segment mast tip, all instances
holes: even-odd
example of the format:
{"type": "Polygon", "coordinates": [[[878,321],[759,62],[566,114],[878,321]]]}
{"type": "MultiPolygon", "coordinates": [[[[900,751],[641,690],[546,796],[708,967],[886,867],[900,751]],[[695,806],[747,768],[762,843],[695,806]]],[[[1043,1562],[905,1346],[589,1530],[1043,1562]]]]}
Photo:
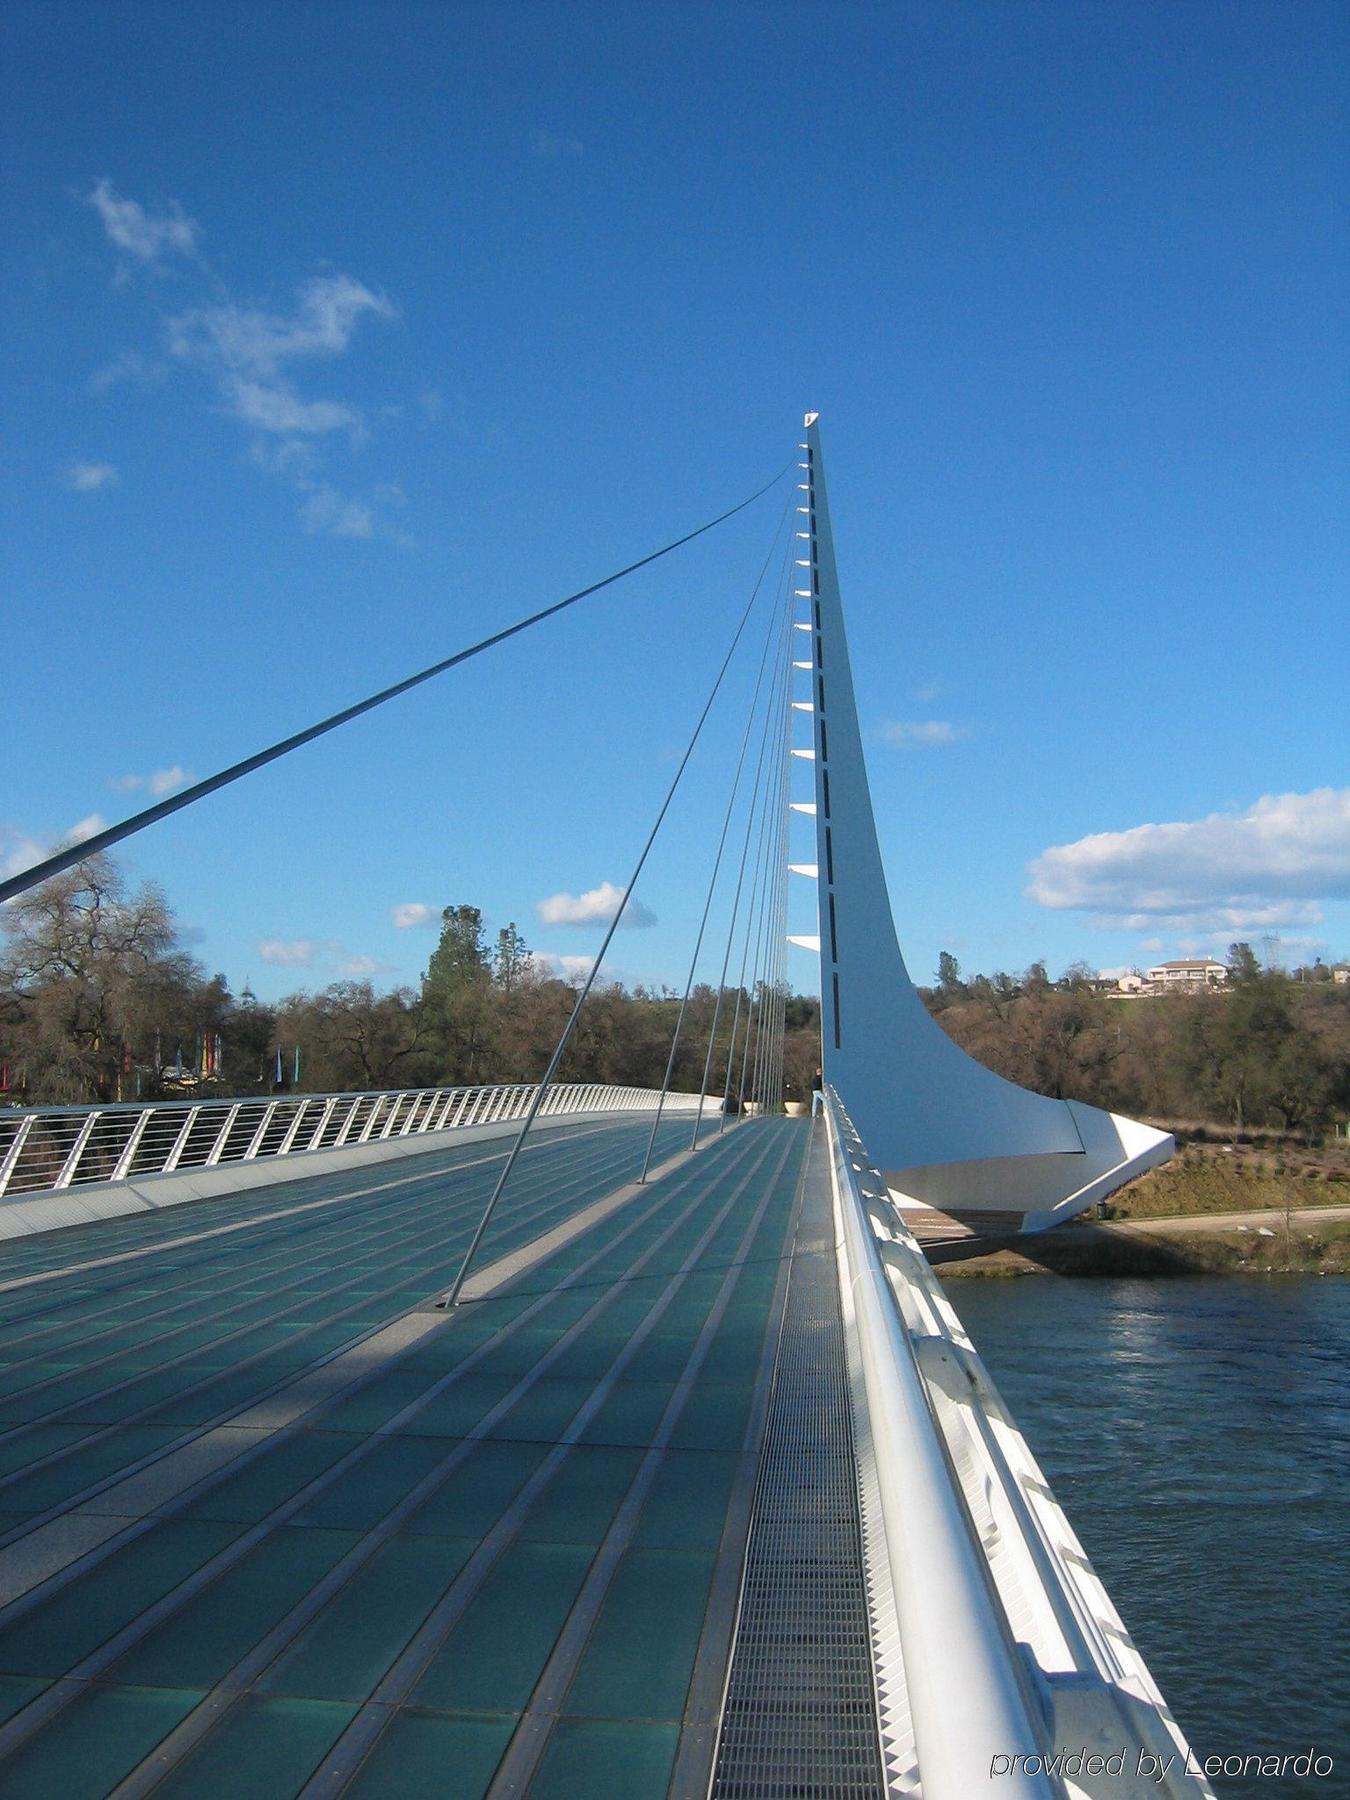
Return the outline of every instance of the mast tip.
{"type": "Polygon", "coordinates": [[[816,411],[805,413],[804,420],[804,428],[808,428],[817,422],[820,414],[816,411]]]}

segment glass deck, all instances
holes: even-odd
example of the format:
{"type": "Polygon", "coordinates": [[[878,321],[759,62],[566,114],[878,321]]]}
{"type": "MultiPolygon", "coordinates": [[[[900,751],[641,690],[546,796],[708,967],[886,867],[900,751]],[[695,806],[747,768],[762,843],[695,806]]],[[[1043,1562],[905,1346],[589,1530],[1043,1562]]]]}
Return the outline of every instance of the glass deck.
{"type": "MultiPolygon", "coordinates": [[[[135,1219],[77,1228],[1,1250],[0,1328],[0,1791],[10,1800],[141,1794],[281,1800],[300,1794],[481,1796],[506,1775],[531,1796],[667,1793],[720,1559],[742,1553],[727,1509],[753,1450],[755,1404],[809,1139],[805,1122],[769,1119],[736,1128],[500,1289],[444,1319],[419,1311],[448,1282],[499,1169],[500,1149],[482,1143],[135,1219]],[[358,1347],[411,1313],[415,1327],[404,1348],[358,1347]]],[[[481,1253],[480,1267],[537,1238],[636,1175],[650,1126],[628,1122],[554,1130],[526,1152],[481,1253]]],[[[658,1156],[684,1147],[688,1124],[665,1125],[658,1156]]]]}

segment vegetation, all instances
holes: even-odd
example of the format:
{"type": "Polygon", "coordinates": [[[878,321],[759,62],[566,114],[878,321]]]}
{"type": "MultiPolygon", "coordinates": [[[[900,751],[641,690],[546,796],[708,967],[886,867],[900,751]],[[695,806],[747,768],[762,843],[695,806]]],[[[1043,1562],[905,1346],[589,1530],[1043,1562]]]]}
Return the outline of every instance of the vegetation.
{"type": "MultiPolygon", "coordinates": [[[[133,893],[111,859],[96,856],[8,905],[0,964],[0,1097],[13,1103],[48,1104],[206,1092],[252,1093],[292,1084],[309,1091],[530,1080],[539,1076],[575,1002],[575,989],[535,959],[514,922],[489,942],[478,907],[449,905],[419,987],[378,993],[369,981],[342,981],[268,1005],[205,970],[184,950],[166,898],[153,884],[133,893]]],[[[1229,982],[1220,990],[1133,1001],[1098,991],[1089,970],[1075,965],[1055,982],[1039,962],[1017,977],[1002,972],[965,979],[954,956],[944,953],[927,1003],[957,1042],[989,1067],[1028,1087],[1161,1121],[1199,1121],[1244,1141],[1263,1131],[1305,1145],[1350,1116],[1350,987],[1262,970],[1248,945],[1232,947],[1229,982]]],[[[592,992],[561,1078],[659,1086],[680,1008],[671,991],[607,985],[592,992]]],[[[785,1073],[788,1098],[806,1098],[819,1055],[819,1009],[814,998],[788,998],[785,1073]]],[[[672,1080],[678,1089],[697,1089],[702,1081],[717,991],[702,985],[691,994],[672,1080]]],[[[724,1085],[736,997],[723,1003],[709,1078],[715,1092],[724,1085]]]]}
{"type": "Polygon", "coordinates": [[[1131,1277],[1187,1276],[1210,1274],[1350,1274],[1350,1221],[1328,1220],[1314,1224],[1296,1217],[1288,1233],[1282,1224],[1275,1228],[1194,1232],[1174,1235],[1117,1232],[1087,1225],[1066,1226],[1011,1247],[959,1260],[935,1260],[936,1271],[942,1279],[1053,1274],[1068,1276],[1131,1277]]]}
{"type": "MultiPolygon", "coordinates": [[[[223,974],[210,975],[182,948],[165,896],[153,885],[132,893],[112,860],[96,856],[10,904],[3,916],[7,937],[0,958],[0,1100],[15,1104],[61,1104],[212,1093],[246,1094],[293,1086],[313,1092],[420,1085],[528,1081],[539,1077],[575,1003],[576,989],[532,957],[516,924],[507,924],[489,944],[479,908],[449,905],[420,986],[377,993],[370,981],[341,981],[267,1006],[246,989],[236,997],[223,974]]],[[[660,1086],[679,1009],[677,994],[612,984],[592,991],[560,1079],[660,1086]]],[[[691,994],[672,1079],[676,1089],[698,1090],[718,995],[702,985],[691,994]]],[[[805,1096],[820,1052],[817,1002],[788,999],[788,1094],[805,1096]]],[[[710,1076],[712,1091],[723,1089],[737,997],[734,991],[723,1000],[710,1076]]],[[[738,1044],[744,1044],[748,997],[742,993],[738,1044]]],[[[739,1048],[733,1093],[741,1084],[739,1048]]]]}
{"type": "Polygon", "coordinates": [[[1248,945],[1235,943],[1229,954],[1229,981],[1218,989],[1135,1000],[1098,991],[1090,971],[1078,964],[1053,983],[1040,962],[1018,977],[1000,973],[963,980],[956,959],[944,954],[928,1002],[951,1035],[974,1057],[1014,1081],[1055,1097],[1073,1098],[1153,1121],[1205,1121],[1239,1134],[1273,1127],[1314,1142],[1350,1116],[1350,988],[1327,979],[1298,980],[1279,970],[1262,970],[1248,945]]]}

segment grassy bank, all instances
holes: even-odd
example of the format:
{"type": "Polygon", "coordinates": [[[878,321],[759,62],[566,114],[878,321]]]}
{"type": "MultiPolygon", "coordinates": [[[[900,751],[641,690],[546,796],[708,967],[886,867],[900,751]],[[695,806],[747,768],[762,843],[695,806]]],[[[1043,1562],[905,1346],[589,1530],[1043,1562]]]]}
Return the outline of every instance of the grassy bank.
{"type": "Polygon", "coordinates": [[[1183,1235],[1154,1236],[1142,1231],[1125,1232],[1098,1225],[1069,1225],[977,1256],[934,1259],[937,1275],[945,1279],[1053,1274],[1064,1276],[1135,1276],[1160,1277],[1217,1274],[1275,1275],[1281,1273],[1350,1274],[1350,1221],[1329,1220],[1314,1227],[1305,1219],[1295,1221],[1288,1235],[1282,1226],[1270,1236],[1257,1230],[1189,1232],[1183,1235]]]}
{"type": "Polygon", "coordinates": [[[1216,1138],[1199,1130],[1176,1129],[1178,1150],[1169,1162],[1117,1192],[1107,1204],[1106,1218],[1142,1220],[1152,1217],[1292,1209],[1350,1204],[1350,1146],[1343,1141],[1314,1149],[1285,1141],[1216,1138]]]}

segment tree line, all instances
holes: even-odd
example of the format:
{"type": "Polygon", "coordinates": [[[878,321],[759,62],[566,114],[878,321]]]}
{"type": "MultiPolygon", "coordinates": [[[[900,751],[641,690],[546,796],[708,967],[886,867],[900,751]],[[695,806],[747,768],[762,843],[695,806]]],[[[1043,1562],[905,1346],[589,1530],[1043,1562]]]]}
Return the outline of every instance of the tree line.
{"type": "MultiPolygon", "coordinates": [[[[488,937],[479,908],[459,903],[443,909],[439,938],[418,985],[380,992],[367,980],[344,980],[270,1004],[206,971],[188,952],[163,892],[152,883],[132,891],[112,858],[90,858],[4,907],[0,975],[0,1103],[34,1105],[272,1092],[279,1087],[312,1092],[538,1080],[573,1008],[577,989],[533,955],[514,922],[488,937]]],[[[943,952],[934,986],[919,990],[945,1030],[981,1063],[1036,1091],[1153,1119],[1210,1121],[1240,1130],[1276,1126],[1316,1136],[1350,1116],[1350,987],[1263,969],[1248,944],[1232,945],[1223,989],[1132,1000],[1101,992],[1083,964],[1052,981],[1041,962],[1021,973],[963,976],[955,957],[943,952]]],[[[681,1005],[671,990],[612,984],[592,990],[559,1079],[660,1087],[681,1005]]],[[[690,995],[671,1079],[676,1088],[725,1087],[738,997],[701,984],[690,995]],[[716,1014],[718,1036],[709,1062],[707,1048],[716,1014]]],[[[820,1054],[819,1005],[812,997],[787,997],[786,1097],[806,1099],[820,1054]]],[[[742,992],[731,1092],[739,1091],[749,994],[742,992]]]]}
{"type": "Polygon", "coordinates": [[[1211,1122],[1239,1131],[1275,1127],[1318,1137],[1350,1116],[1350,986],[1335,984],[1323,965],[1293,972],[1263,968],[1249,943],[1229,947],[1226,981],[1216,989],[1132,998],[1100,991],[1089,968],[1075,964],[1053,982],[1040,962],[1022,974],[963,977],[956,959],[945,952],[926,1000],[946,1030],[969,1054],[1013,1081],[1054,1097],[1073,1098],[1149,1120],[1211,1122]]]}
{"type": "MultiPolygon", "coordinates": [[[[478,907],[460,903],[443,909],[439,938],[418,986],[378,991],[370,980],[343,980],[269,1004],[207,971],[188,953],[162,889],[150,883],[133,892],[113,859],[99,855],[11,902],[0,914],[6,935],[0,954],[0,1104],[39,1105],[263,1093],[283,1089],[313,1092],[538,1080],[576,1002],[576,988],[533,955],[513,922],[489,938],[478,907]]],[[[592,990],[558,1079],[660,1087],[681,1004],[671,991],[609,984],[592,990]]],[[[672,1076],[675,1089],[698,1090],[708,1066],[710,1092],[725,1089],[738,997],[701,984],[690,995],[672,1076]],[[715,1013],[720,1016],[710,1065],[708,1044],[715,1013]]],[[[819,1054],[816,1002],[788,998],[788,1088],[805,1095],[819,1054]]],[[[750,995],[742,992],[731,1092],[740,1088],[750,995]]]]}

